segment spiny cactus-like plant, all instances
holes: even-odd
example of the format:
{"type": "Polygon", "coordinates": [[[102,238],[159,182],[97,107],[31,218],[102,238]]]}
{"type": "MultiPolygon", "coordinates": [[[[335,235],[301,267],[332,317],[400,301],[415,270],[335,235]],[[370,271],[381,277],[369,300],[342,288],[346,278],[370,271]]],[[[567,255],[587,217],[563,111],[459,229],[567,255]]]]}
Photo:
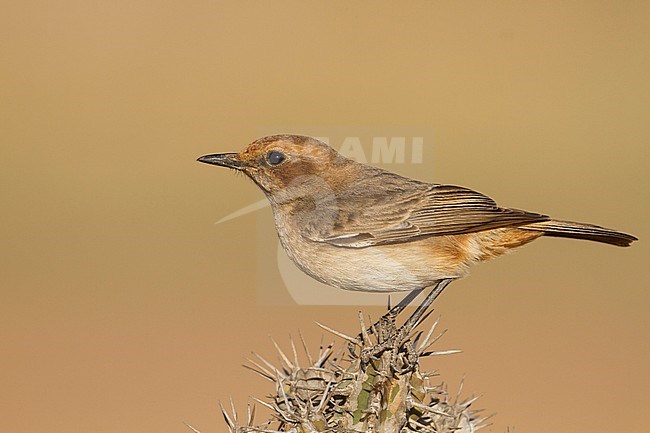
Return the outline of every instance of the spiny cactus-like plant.
{"type": "Polygon", "coordinates": [[[231,411],[221,408],[231,433],[247,433],[252,432],[275,433],[283,432],[302,433],[332,432],[341,433],[365,432],[392,433],[426,432],[437,433],[465,433],[474,432],[486,426],[485,421],[490,417],[479,417],[479,411],[470,408],[477,396],[459,402],[460,391],[453,399],[449,397],[444,384],[432,384],[431,380],[437,373],[421,371],[420,359],[431,356],[456,353],[456,350],[436,351],[430,349],[445,331],[435,336],[438,320],[425,333],[417,328],[431,314],[419,309],[398,329],[395,324],[396,313],[400,311],[394,308],[370,328],[366,327],[363,315],[359,313],[361,333],[355,338],[320,324],[324,329],[346,341],[335,352],[334,343],[325,346],[321,345],[317,356],[312,356],[302,335],[300,338],[308,364],[301,367],[293,338],[289,357],[273,340],[280,357],[279,365],[274,365],[259,354],[253,353],[255,357],[247,367],[274,384],[274,392],[266,400],[254,399],[260,404],[271,410],[273,418],[261,424],[254,424],[254,410],[249,403],[246,421],[240,420],[231,401],[231,411]]]}

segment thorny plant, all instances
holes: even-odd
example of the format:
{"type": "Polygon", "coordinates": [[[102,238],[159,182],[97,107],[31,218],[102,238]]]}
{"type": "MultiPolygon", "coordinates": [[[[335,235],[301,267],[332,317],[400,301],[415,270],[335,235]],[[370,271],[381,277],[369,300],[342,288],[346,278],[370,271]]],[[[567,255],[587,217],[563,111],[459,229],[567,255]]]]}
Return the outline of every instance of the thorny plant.
{"type": "MultiPolygon", "coordinates": [[[[417,329],[431,312],[424,314],[428,306],[412,315],[399,329],[395,323],[395,316],[405,308],[396,306],[370,328],[366,326],[363,315],[359,313],[360,333],[356,338],[321,324],[324,329],[347,342],[335,351],[333,342],[327,345],[321,344],[317,355],[312,355],[301,333],[299,337],[309,365],[300,366],[297,347],[292,338],[290,357],[273,341],[281,360],[277,366],[255,352],[246,367],[274,384],[275,392],[265,400],[254,398],[256,402],[270,410],[273,418],[261,424],[255,424],[255,407],[248,403],[246,419],[240,419],[231,400],[229,411],[220,406],[230,433],[278,433],[282,432],[301,433],[333,432],[338,433],[403,433],[416,432],[439,433],[470,433],[487,426],[485,422],[491,416],[480,416],[481,411],[470,408],[478,397],[472,397],[461,401],[462,382],[456,396],[451,399],[444,384],[431,384],[431,378],[437,375],[435,371],[421,371],[420,359],[431,356],[458,353],[458,350],[435,351],[430,348],[446,331],[435,334],[439,319],[425,332],[417,329]]],[[[196,433],[201,432],[189,426],[196,433]]]]}

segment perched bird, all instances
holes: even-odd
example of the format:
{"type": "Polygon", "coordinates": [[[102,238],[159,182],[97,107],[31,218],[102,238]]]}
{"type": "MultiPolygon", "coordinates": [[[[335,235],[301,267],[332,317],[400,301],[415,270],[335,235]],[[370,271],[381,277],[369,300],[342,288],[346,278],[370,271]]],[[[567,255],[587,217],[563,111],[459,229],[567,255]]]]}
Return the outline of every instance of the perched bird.
{"type": "Polygon", "coordinates": [[[418,291],[431,286],[446,286],[450,281],[466,276],[472,264],[500,255],[543,236],[561,237],[590,240],[620,246],[627,246],[637,238],[630,235],[594,225],[553,219],[543,214],[501,207],[485,195],[463,187],[428,183],[412,179],[375,167],[362,164],[346,158],[324,143],[310,137],[294,135],[275,135],[258,139],[239,153],[224,153],[201,156],[198,161],[233,169],[244,173],[262,189],[271,204],[280,241],[287,254],[300,269],[317,280],[340,289],[374,292],[418,291]]]}

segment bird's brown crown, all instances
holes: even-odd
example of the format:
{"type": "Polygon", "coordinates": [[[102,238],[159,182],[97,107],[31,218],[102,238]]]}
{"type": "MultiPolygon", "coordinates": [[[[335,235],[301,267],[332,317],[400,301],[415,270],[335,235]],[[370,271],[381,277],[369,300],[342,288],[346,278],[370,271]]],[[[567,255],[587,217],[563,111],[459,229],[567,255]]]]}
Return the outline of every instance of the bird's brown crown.
{"type": "Polygon", "coordinates": [[[349,161],[325,143],[310,137],[297,135],[274,135],[261,138],[253,142],[237,155],[236,159],[242,163],[241,170],[257,183],[266,192],[272,194],[277,193],[291,186],[295,187],[305,184],[312,184],[330,176],[337,168],[345,165],[349,161]]]}

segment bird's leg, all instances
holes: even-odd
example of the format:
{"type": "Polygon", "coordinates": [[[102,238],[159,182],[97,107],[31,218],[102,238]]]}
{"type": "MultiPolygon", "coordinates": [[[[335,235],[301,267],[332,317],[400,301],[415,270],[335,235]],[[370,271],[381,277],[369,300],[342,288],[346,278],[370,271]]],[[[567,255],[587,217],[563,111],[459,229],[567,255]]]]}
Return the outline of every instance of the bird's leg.
{"type": "MultiPolygon", "coordinates": [[[[377,321],[367,329],[368,335],[375,333],[379,335],[381,330],[382,334],[391,334],[395,332],[396,328],[395,323],[395,318],[425,289],[417,289],[409,292],[398,304],[394,306],[377,321]]],[[[349,342],[348,348],[351,355],[355,357],[355,345],[349,342]]],[[[362,334],[361,333],[357,335],[358,342],[363,342],[362,334]]],[[[380,341],[387,339],[387,335],[379,336],[380,341]]]]}
{"type": "MultiPolygon", "coordinates": [[[[395,317],[405,309],[424,289],[419,289],[408,292],[408,295],[403,298],[398,304],[391,308],[389,310],[385,315],[389,315],[390,316],[395,317]]],[[[377,322],[373,327],[379,323],[377,322]]]]}
{"type": "MultiPolygon", "coordinates": [[[[381,318],[373,327],[377,330],[378,344],[368,348],[361,348],[360,358],[366,362],[387,350],[392,350],[391,358],[392,368],[396,373],[401,374],[412,370],[417,362],[417,354],[413,345],[408,342],[414,329],[417,327],[432,304],[450,282],[454,280],[446,279],[438,282],[424,300],[422,304],[418,306],[416,310],[406,321],[400,328],[396,328],[395,317],[390,313],[400,305],[395,307],[381,318]],[[409,364],[402,369],[396,367],[397,360],[403,347],[406,352],[405,358],[409,364]]],[[[408,298],[409,304],[417,295],[409,295],[404,301],[408,298]]],[[[406,304],[399,309],[400,313],[405,308],[406,304]]],[[[354,351],[350,352],[354,355],[354,351]]]]}
{"type": "Polygon", "coordinates": [[[413,300],[425,289],[418,289],[409,292],[398,304],[391,308],[389,308],[389,311],[383,315],[380,319],[371,326],[368,331],[371,334],[380,330],[382,325],[386,325],[388,323],[392,323],[393,329],[394,327],[395,320],[400,313],[409,305],[413,302],[413,300]]]}
{"type": "Polygon", "coordinates": [[[415,311],[399,329],[398,333],[402,334],[407,338],[419,323],[422,317],[433,303],[446,287],[454,279],[445,279],[439,281],[430,293],[426,297],[421,305],[419,305],[415,311]]]}
{"type": "Polygon", "coordinates": [[[438,282],[431,292],[428,294],[422,304],[418,306],[416,310],[399,329],[396,330],[393,336],[389,339],[393,353],[392,359],[396,361],[400,350],[404,345],[406,353],[405,359],[409,364],[404,368],[398,369],[395,361],[390,366],[396,374],[404,374],[412,370],[417,363],[418,355],[412,343],[408,341],[413,331],[419,324],[427,310],[452,280],[453,279],[445,279],[438,282]]]}

